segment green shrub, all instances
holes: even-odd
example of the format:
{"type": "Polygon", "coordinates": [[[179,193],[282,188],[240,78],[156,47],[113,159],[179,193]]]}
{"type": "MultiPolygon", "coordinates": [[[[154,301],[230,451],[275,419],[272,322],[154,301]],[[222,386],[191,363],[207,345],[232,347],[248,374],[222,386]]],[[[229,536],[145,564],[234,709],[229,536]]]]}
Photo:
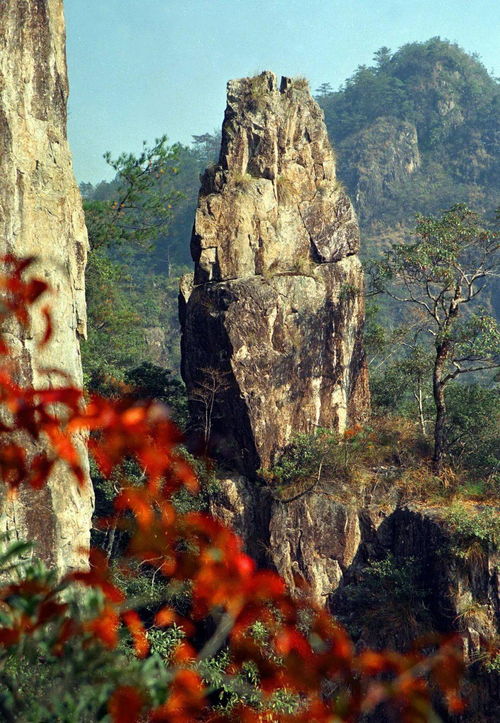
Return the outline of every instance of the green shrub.
{"type": "Polygon", "coordinates": [[[487,671],[487,672],[500,674],[500,652],[499,654],[495,655],[492,659],[487,662],[486,661],[485,667],[487,671]]]}
{"type": "Polygon", "coordinates": [[[498,549],[500,538],[500,516],[498,507],[482,507],[474,509],[466,509],[457,502],[446,511],[445,517],[453,534],[453,547],[458,556],[464,558],[470,557],[476,550],[485,552],[498,549]]]}
{"type": "Polygon", "coordinates": [[[365,635],[377,643],[386,639],[397,640],[404,644],[408,643],[418,635],[420,625],[428,630],[430,625],[430,616],[427,606],[428,591],[422,581],[421,563],[414,557],[400,558],[390,554],[383,559],[371,562],[359,571],[354,579],[341,590],[341,613],[339,617],[354,636],[365,635]]]}

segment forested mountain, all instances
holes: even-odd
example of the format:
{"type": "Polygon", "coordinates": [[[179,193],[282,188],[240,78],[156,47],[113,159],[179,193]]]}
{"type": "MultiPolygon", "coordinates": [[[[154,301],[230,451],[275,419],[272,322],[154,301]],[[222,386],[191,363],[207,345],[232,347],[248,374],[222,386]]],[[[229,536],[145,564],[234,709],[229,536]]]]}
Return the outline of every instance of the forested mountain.
{"type": "Polygon", "coordinates": [[[455,44],[435,38],[426,42],[407,44],[393,55],[388,48],[382,48],[375,53],[373,66],[360,66],[337,92],[324,84],[318,91],[317,98],[323,109],[331,140],[338,153],[339,172],[357,208],[361,223],[366,235],[392,234],[400,228],[412,227],[414,213],[432,214],[461,200],[481,212],[491,213],[498,201],[500,186],[500,86],[476,57],[467,54],[455,44]]]}
{"type": "Polygon", "coordinates": [[[1,371],[0,478],[10,492],[0,545],[0,720],[13,721],[273,720],[440,720],[461,723],[498,722],[500,487],[499,408],[494,376],[500,365],[500,328],[491,313],[490,281],[498,271],[500,232],[493,227],[498,188],[498,86],[476,59],[440,39],[406,46],[393,55],[384,47],[336,93],[326,84],[318,90],[338,157],[336,164],[323,116],[304,78],[278,78],[271,71],[229,82],[223,131],[194,136],[192,146],[169,145],[166,136],[115,159],[106,153],[115,180],[83,187],[85,225],[65,140],[64,70],[51,72],[65,56],[62,0],[19,14],[17,0],[8,0],[6,17],[11,54],[0,55],[0,78],[16,56],[20,73],[0,97],[0,116],[8,109],[0,200],[7,210],[6,247],[0,272],[1,371]],[[42,263],[41,278],[24,276],[44,238],[42,263]],[[39,304],[48,283],[59,293],[53,308],[39,304]],[[84,272],[89,336],[85,335],[84,272]],[[78,452],[87,437],[90,456],[78,452]]]}

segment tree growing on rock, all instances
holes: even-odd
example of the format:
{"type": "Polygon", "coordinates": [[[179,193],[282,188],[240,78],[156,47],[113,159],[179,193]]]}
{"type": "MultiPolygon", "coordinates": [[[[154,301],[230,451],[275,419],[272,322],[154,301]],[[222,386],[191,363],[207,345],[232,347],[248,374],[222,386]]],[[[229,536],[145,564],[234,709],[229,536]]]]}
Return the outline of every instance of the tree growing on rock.
{"type": "Polygon", "coordinates": [[[435,410],[433,465],[436,473],[441,473],[446,446],[446,389],[450,383],[462,375],[490,370],[498,366],[500,354],[500,331],[494,318],[474,302],[494,276],[498,266],[499,232],[483,225],[477,214],[462,204],[457,204],[438,217],[419,216],[414,236],[410,242],[393,244],[383,261],[378,264],[377,289],[383,290],[398,302],[409,305],[421,315],[420,335],[428,338],[433,347],[432,387],[435,410]]]}
{"type": "Polygon", "coordinates": [[[214,367],[204,367],[200,369],[202,376],[198,381],[191,394],[191,399],[200,404],[203,411],[203,429],[204,451],[207,453],[212,429],[214,409],[217,396],[229,388],[230,385],[228,377],[229,373],[214,367]]]}

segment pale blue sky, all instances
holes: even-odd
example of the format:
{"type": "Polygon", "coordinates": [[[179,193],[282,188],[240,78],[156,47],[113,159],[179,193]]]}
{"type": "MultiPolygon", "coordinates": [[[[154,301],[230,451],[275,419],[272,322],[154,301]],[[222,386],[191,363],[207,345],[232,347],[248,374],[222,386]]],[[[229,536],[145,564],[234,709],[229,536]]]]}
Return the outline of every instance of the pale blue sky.
{"type": "Polygon", "coordinates": [[[268,69],[283,75],[305,75],[315,90],[323,81],[338,87],[360,64],[371,62],[373,52],[384,44],[394,50],[408,42],[425,40],[437,35],[460,44],[466,51],[478,53],[486,67],[500,76],[500,0],[65,0],[70,81],[69,132],[78,181],[97,181],[111,176],[102,157],[104,152],[138,151],[143,140],[151,141],[165,132],[171,141],[190,142],[192,134],[200,134],[220,126],[225,103],[226,80],[268,69]]]}

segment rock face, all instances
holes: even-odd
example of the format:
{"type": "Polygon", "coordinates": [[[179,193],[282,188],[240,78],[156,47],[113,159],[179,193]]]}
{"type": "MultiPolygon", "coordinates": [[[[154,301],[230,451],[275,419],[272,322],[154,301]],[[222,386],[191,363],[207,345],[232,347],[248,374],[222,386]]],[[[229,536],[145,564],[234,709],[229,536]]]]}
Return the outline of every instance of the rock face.
{"type": "MultiPolygon", "coordinates": [[[[38,258],[33,273],[47,281],[54,293],[50,301],[54,323],[54,334],[51,342],[40,352],[35,343],[41,334],[42,322],[34,313],[32,328],[27,331],[13,325],[5,330],[14,352],[19,379],[25,384],[44,385],[61,384],[61,376],[56,373],[42,374],[42,368],[62,370],[77,386],[82,384],[82,375],[78,338],[86,333],[84,273],[88,243],[79,191],[75,183],[66,135],[66,107],[68,91],[65,54],[65,32],[62,0],[3,0],[0,9],[0,252],[38,258]]],[[[35,554],[61,571],[85,564],[89,541],[93,496],[90,479],[84,489],[78,488],[62,466],[53,472],[47,489],[36,493],[31,490],[21,494],[12,502],[2,501],[0,529],[37,543],[35,554]]],[[[82,440],[82,455],[86,455],[82,440]]]]}
{"type": "Polygon", "coordinates": [[[270,555],[273,564],[286,581],[290,590],[295,591],[295,583],[294,578],[297,574],[305,580],[315,601],[321,605],[325,605],[333,590],[337,589],[345,571],[352,563],[358,551],[361,540],[361,527],[358,510],[330,500],[322,494],[310,494],[288,504],[273,502],[270,529],[270,555]]]}
{"type": "Polygon", "coordinates": [[[382,203],[387,203],[394,195],[394,190],[399,190],[402,184],[408,181],[420,167],[421,161],[416,127],[413,123],[390,117],[380,117],[375,120],[372,125],[347,138],[340,146],[339,151],[342,161],[343,170],[342,175],[353,196],[354,202],[363,222],[370,222],[377,218],[382,203]]]}
{"type": "MultiPolygon", "coordinates": [[[[369,405],[366,370],[361,337],[364,318],[358,230],[351,204],[335,177],[335,165],[319,109],[302,84],[283,78],[279,87],[274,75],[266,72],[257,77],[230,82],[219,163],[204,174],[192,239],[195,273],[181,280],[182,371],[189,391],[192,419],[227,469],[211,499],[211,512],[242,535],[247,551],[259,564],[277,569],[293,594],[303,595],[302,579],[315,600],[346,622],[360,646],[405,648],[423,632],[462,632],[466,657],[471,665],[483,652],[481,638],[492,640],[499,620],[498,558],[483,549],[475,559],[465,559],[454,551],[454,539],[437,510],[400,507],[399,495],[359,497],[353,488],[334,479],[320,480],[306,492],[283,500],[254,478],[259,467],[267,468],[296,432],[312,432],[317,425],[342,431],[346,425],[363,419],[369,405]]],[[[414,127],[404,122],[381,119],[379,132],[386,132],[386,143],[376,160],[378,194],[412,174],[420,162],[414,127]]],[[[464,685],[472,706],[459,720],[474,723],[497,721],[498,678],[482,669],[471,674],[464,685]]],[[[353,174],[371,157],[361,133],[351,151],[357,159],[353,174]]],[[[352,181],[362,198],[371,191],[361,171],[352,181]]]]}
{"type": "Polygon", "coordinates": [[[265,72],[258,76],[229,82],[219,164],[204,172],[191,244],[195,268],[194,277],[181,283],[182,371],[189,394],[193,421],[219,457],[247,475],[269,466],[294,433],[311,432],[318,426],[341,430],[364,417],[369,404],[366,366],[362,343],[364,317],[362,269],[357,254],[359,247],[359,231],[353,207],[335,176],[335,163],[321,112],[303,82],[282,78],[279,87],[274,73],[265,72]]]}
{"type": "MultiPolygon", "coordinates": [[[[359,647],[405,650],[417,639],[433,631],[443,635],[457,632],[461,635],[467,672],[463,682],[463,696],[469,702],[464,713],[456,717],[448,717],[441,700],[435,702],[443,719],[466,723],[493,723],[500,719],[500,673],[485,667],[484,662],[494,648],[500,628],[500,559],[497,551],[474,546],[472,554],[460,548],[460,536],[446,525],[439,510],[421,509],[415,506],[389,508],[381,505],[346,504],[326,489],[313,492],[289,503],[263,500],[262,493],[254,489],[252,496],[241,480],[221,480],[221,488],[215,506],[217,514],[241,531],[249,551],[254,557],[259,539],[265,541],[267,564],[277,569],[293,593],[301,595],[298,581],[302,579],[316,602],[327,607],[349,630],[359,647]],[[267,513],[266,521],[262,521],[262,509],[267,513]]],[[[394,720],[377,714],[368,721],[394,720]]]]}

